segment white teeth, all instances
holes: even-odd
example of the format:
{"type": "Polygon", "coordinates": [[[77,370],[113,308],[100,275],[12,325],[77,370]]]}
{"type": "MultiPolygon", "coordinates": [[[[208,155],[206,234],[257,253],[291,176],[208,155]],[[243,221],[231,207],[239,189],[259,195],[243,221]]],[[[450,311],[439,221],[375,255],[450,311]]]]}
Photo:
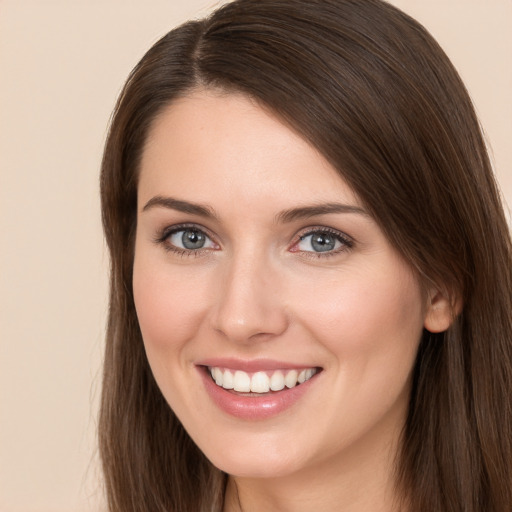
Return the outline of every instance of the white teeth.
{"type": "Polygon", "coordinates": [[[234,387],[234,378],[232,372],[228,370],[225,370],[223,376],[223,380],[222,387],[225,389],[233,389],[234,387]]]}
{"type": "Polygon", "coordinates": [[[270,380],[265,372],[257,372],[252,376],[251,381],[251,392],[260,393],[267,393],[270,388],[270,380]]]}
{"type": "Polygon", "coordinates": [[[285,381],[283,373],[281,371],[277,371],[275,372],[274,372],[270,379],[270,389],[273,391],[278,391],[282,390],[285,386],[285,381]]]}
{"type": "Polygon", "coordinates": [[[297,379],[299,383],[302,383],[308,380],[315,374],[315,370],[310,368],[311,369],[306,369],[301,371],[298,376],[297,379]]]}
{"type": "Polygon", "coordinates": [[[217,385],[222,386],[223,380],[223,373],[221,369],[219,368],[214,368],[213,371],[212,375],[217,385]]]}
{"type": "Polygon", "coordinates": [[[240,392],[250,392],[251,388],[251,379],[249,375],[245,372],[241,371],[236,371],[234,375],[234,380],[233,382],[234,386],[234,390],[240,392]]]}
{"type": "Polygon", "coordinates": [[[285,383],[286,387],[291,388],[295,387],[296,383],[297,385],[298,371],[296,370],[291,370],[286,374],[285,379],[285,383]]]}
{"type": "Polygon", "coordinates": [[[311,368],[300,370],[288,370],[285,375],[282,370],[276,370],[269,376],[270,372],[260,371],[250,375],[244,371],[238,370],[234,372],[227,369],[224,370],[218,367],[210,367],[209,370],[212,377],[216,384],[221,387],[228,390],[233,389],[238,392],[247,393],[249,392],[262,394],[270,391],[282,391],[285,387],[292,388],[307,381],[317,373],[317,369],[311,368]]]}

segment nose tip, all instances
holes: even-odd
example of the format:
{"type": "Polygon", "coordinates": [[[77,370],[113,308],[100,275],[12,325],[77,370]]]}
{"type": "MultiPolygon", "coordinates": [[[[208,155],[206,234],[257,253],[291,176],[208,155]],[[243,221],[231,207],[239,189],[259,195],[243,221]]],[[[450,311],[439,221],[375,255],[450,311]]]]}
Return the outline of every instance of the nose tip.
{"type": "Polygon", "coordinates": [[[223,336],[237,343],[260,341],[268,340],[280,335],[286,330],[286,322],[284,317],[278,318],[277,314],[270,315],[257,312],[252,306],[251,311],[247,310],[247,314],[241,315],[235,315],[229,316],[224,313],[222,317],[218,317],[215,329],[223,336]]]}
{"type": "Polygon", "coordinates": [[[252,342],[262,340],[269,339],[282,333],[284,329],[281,329],[276,326],[271,326],[266,322],[267,325],[261,325],[264,323],[248,322],[246,318],[224,320],[218,323],[216,330],[225,337],[237,343],[252,342]]]}
{"type": "Polygon", "coordinates": [[[287,329],[288,321],[285,306],[277,290],[281,289],[278,281],[268,268],[263,271],[260,266],[260,272],[255,267],[251,270],[239,271],[232,269],[228,278],[221,280],[219,293],[217,297],[213,317],[213,326],[216,332],[233,341],[240,343],[268,340],[280,335],[287,329]]]}

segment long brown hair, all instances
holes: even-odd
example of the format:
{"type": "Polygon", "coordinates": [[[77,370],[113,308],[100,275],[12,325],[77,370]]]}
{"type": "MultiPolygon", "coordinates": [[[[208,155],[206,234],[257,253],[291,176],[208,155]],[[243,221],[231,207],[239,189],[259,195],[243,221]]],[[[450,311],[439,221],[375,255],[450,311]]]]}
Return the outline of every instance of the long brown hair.
{"type": "Polygon", "coordinates": [[[418,352],[408,416],[397,461],[397,489],[411,511],[509,512],[512,505],[512,258],[510,235],[476,115],[464,85],[443,51],[420,24],[381,0],[235,0],[202,21],[189,22],[171,31],[152,47],[133,70],[121,94],[114,113],[102,163],[101,193],[104,228],[111,256],[110,313],[108,323],[99,432],[100,447],[110,512],[221,511],[226,477],[211,465],[190,439],[160,393],[147,362],[134,307],[132,283],[138,166],[149,126],[165,106],[199,86],[245,93],[271,110],[326,157],[358,195],[393,244],[425,283],[434,283],[464,306],[448,331],[437,335],[425,332],[418,352]]]}

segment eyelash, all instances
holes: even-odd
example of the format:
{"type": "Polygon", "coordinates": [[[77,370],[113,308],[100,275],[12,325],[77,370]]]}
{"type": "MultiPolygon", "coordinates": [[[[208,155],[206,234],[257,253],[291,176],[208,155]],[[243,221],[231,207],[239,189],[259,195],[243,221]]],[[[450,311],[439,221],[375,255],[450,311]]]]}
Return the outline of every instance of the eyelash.
{"type": "Polygon", "coordinates": [[[201,248],[194,250],[181,248],[174,245],[169,242],[169,238],[173,235],[181,231],[196,231],[205,235],[208,239],[213,240],[213,238],[204,227],[194,224],[182,224],[180,225],[176,225],[164,228],[156,237],[154,241],[158,244],[163,246],[166,251],[171,252],[179,256],[186,257],[197,257],[210,250],[209,248],[201,248]]]}
{"type": "MultiPolygon", "coordinates": [[[[309,258],[325,258],[335,256],[342,252],[351,250],[354,246],[354,241],[344,233],[331,228],[318,226],[319,227],[310,227],[302,231],[297,237],[291,247],[290,252],[299,253],[304,257],[309,258]],[[313,251],[293,250],[302,241],[309,236],[316,234],[327,234],[332,236],[341,243],[341,247],[333,250],[322,252],[313,251]]],[[[181,248],[174,245],[169,242],[169,238],[174,234],[187,230],[196,231],[203,234],[214,243],[214,238],[204,227],[194,224],[181,224],[167,227],[157,234],[154,240],[155,243],[163,246],[165,250],[183,257],[197,257],[211,250],[211,248],[187,249],[181,248]]]]}
{"type": "Polygon", "coordinates": [[[303,251],[297,250],[291,252],[300,252],[302,257],[319,259],[317,258],[326,258],[336,256],[344,252],[351,250],[354,246],[354,242],[352,238],[340,231],[327,227],[319,226],[317,227],[312,227],[306,228],[302,233],[298,235],[298,239],[292,246],[292,248],[296,246],[307,237],[316,234],[320,234],[324,235],[327,234],[332,236],[341,243],[341,247],[337,248],[338,249],[323,252],[311,251],[303,251]]]}

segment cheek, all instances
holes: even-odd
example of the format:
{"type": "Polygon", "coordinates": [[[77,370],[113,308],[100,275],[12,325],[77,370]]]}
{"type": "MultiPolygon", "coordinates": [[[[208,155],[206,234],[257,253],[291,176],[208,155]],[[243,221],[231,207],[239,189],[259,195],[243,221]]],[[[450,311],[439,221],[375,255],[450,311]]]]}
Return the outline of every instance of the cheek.
{"type": "MultiPolygon", "coordinates": [[[[403,421],[408,402],[411,375],[423,326],[423,303],[420,288],[408,271],[391,273],[371,272],[357,272],[352,269],[338,279],[332,279],[316,289],[317,293],[302,294],[301,316],[309,332],[330,354],[326,375],[331,375],[330,387],[331,393],[319,401],[319,414],[329,417],[326,423],[345,433],[335,442],[342,446],[378,425],[385,424],[394,425],[403,421]]],[[[330,426],[326,432],[333,432],[330,426]]]]}
{"type": "Polygon", "coordinates": [[[133,277],[133,291],[138,320],[147,350],[174,350],[178,348],[193,336],[204,310],[204,291],[207,285],[203,280],[187,275],[186,271],[178,271],[170,272],[165,265],[152,264],[143,257],[135,258],[133,277]]]}
{"type": "Polygon", "coordinates": [[[298,295],[300,299],[296,304],[301,311],[299,315],[312,333],[332,352],[338,355],[342,361],[348,361],[354,358],[396,357],[413,358],[422,332],[424,312],[420,288],[416,280],[407,269],[400,267],[393,272],[379,272],[378,267],[360,272],[351,270],[325,282],[314,289],[304,287],[298,295]]]}
{"type": "Polygon", "coordinates": [[[209,285],[202,279],[195,279],[183,269],[171,269],[165,261],[139,254],[134,263],[133,282],[134,301],[145,350],[152,373],[167,402],[178,416],[186,418],[189,411],[194,409],[195,405],[185,377],[190,370],[192,340],[197,336],[197,332],[205,311],[204,289],[209,285]]]}

